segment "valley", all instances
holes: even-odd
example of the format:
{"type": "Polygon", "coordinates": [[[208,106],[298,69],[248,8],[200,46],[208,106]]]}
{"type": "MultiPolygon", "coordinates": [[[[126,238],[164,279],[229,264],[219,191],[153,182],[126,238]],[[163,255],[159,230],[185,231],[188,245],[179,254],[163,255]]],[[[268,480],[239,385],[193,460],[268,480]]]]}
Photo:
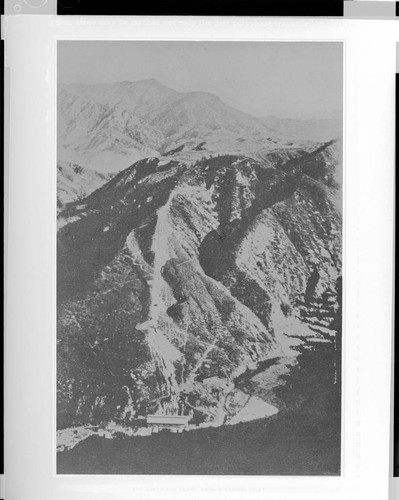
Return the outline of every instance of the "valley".
{"type": "MultiPolygon", "coordinates": [[[[332,137],[325,141],[290,140],[255,118],[229,107],[216,96],[200,92],[179,93],[152,80],[93,85],[60,85],[59,93],[58,235],[57,240],[57,436],[61,472],[74,471],[74,464],[90,456],[96,473],[106,470],[94,457],[100,445],[107,457],[118,443],[130,459],[127,469],[118,461],[114,469],[123,473],[168,473],[168,449],[178,439],[182,451],[200,441],[236,440],[232,448],[254,446],[260,460],[264,459],[255,439],[265,440],[272,447],[287,425],[298,425],[296,419],[317,433],[304,449],[307,461],[320,442],[335,449],[325,470],[335,471],[339,437],[342,275],[342,155],[340,138],[332,137]],[[189,431],[180,436],[149,436],[145,417],[150,414],[190,415],[189,431]],[[156,461],[149,450],[154,446],[164,450],[156,461]],[[153,463],[132,458],[135,449],[153,463]],[[330,409],[327,414],[318,407],[321,403],[330,409]],[[311,383],[316,388],[313,396],[307,387],[311,383]]],[[[244,463],[240,463],[223,469],[223,473],[246,473],[244,463]]],[[[194,473],[206,473],[206,467],[196,463],[194,473]]],[[[299,436],[297,452],[301,455],[302,440],[299,436]]],[[[206,457],[211,452],[198,445],[206,457]]]]}

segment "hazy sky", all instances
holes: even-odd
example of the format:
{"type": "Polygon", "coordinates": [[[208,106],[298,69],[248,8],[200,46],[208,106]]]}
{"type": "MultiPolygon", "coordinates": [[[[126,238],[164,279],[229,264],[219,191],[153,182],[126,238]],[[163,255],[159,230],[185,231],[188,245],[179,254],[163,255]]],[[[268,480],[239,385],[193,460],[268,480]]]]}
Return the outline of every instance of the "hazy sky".
{"type": "Polygon", "coordinates": [[[178,91],[204,91],[213,93],[232,106],[256,116],[277,115],[284,117],[338,117],[342,112],[343,88],[343,45],[339,42],[206,42],[68,41],[59,41],[58,46],[58,81],[65,83],[75,82],[86,83],[111,82],[127,80],[132,81],[153,78],[178,91]]]}

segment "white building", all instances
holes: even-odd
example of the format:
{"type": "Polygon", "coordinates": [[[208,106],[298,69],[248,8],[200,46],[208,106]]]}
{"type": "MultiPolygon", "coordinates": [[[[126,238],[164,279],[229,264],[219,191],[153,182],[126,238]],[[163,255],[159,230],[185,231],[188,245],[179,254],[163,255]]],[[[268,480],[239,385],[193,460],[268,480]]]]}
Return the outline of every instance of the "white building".
{"type": "Polygon", "coordinates": [[[147,415],[147,424],[149,428],[151,428],[152,432],[158,432],[161,430],[166,429],[172,432],[181,432],[187,428],[189,420],[189,416],[165,415],[147,415]]]}

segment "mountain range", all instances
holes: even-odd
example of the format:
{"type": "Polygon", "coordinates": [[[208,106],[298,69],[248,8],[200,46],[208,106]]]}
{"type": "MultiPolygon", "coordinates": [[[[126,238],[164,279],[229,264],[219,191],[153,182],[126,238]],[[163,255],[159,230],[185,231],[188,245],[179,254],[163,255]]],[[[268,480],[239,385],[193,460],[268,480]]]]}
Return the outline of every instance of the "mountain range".
{"type": "MultiPolygon", "coordinates": [[[[288,132],[301,127],[297,123],[257,119],[227,106],[218,97],[202,92],[178,93],[153,80],[91,85],[60,85],[58,97],[58,144],[57,331],[57,422],[59,443],[76,442],[79,432],[101,432],[112,423],[143,434],[148,413],[189,415],[192,427],[230,425],[275,414],[287,404],[278,394],[296,363],[300,347],[327,346],[335,352],[334,367],[339,366],[340,291],[342,248],[342,155],[339,127],[330,131],[339,135],[320,142],[288,137],[288,132]]],[[[320,133],[329,138],[328,125],[320,133]]]]}
{"type": "Polygon", "coordinates": [[[104,180],[101,174],[112,175],[126,168],[136,161],[145,157],[174,158],[187,162],[193,162],[205,155],[228,154],[245,155],[255,159],[263,159],[273,150],[304,148],[314,139],[325,141],[339,137],[339,127],[327,120],[320,124],[278,120],[274,118],[258,119],[228,106],[217,96],[203,92],[178,92],[167,87],[156,80],[99,84],[58,84],[58,160],[60,167],[67,170],[75,165],[93,173],[76,179],[77,185],[65,178],[61,170],[59,177],[63,195],[58,201],[60,207],[76,199],[77,193],[89,193],[99,186],[104,180]],[[93,182],[90,189],[90,178],[93,182]]]}

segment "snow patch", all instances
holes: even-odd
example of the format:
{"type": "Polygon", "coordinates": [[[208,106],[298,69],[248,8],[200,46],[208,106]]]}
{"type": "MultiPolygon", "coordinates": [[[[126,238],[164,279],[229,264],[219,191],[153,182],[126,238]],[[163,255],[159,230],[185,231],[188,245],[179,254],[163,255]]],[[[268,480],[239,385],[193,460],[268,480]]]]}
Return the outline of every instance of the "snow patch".
{"type": "Polygon", "coordinates": [[[166,311],[168,307],[166,302],[167,298],[170,293],[169,288],[162,276],[162,268],[169,259],[177,256],[168,251],[171,247],[169,240],[171,234],[171,230],[168,213],[169,213],[169,207],[173,194],[172,192],[167,203],[157,211],[157,222],[154,233],[151,248],[154,256],[153,273],[150,288],[150,301],[149,320],[140,325],[136,326],[137,329],[147,331],[148,335],[147,340],[155,362],[160,367],[166,382],[170,389],[179,387],[175,377],[175,371],[174,362],[182,358],[182,353],[175,347],[171,343],[162,332],[164,328],[159,326],[160,319],[166,317],[166,311]]]}
{"type": "Polygon", "coordinates": [[[277,414],[279,410],[274,406],[255,396],[251,396],[248,402],[243,409],[239,412],[226,423],[229,425],[234,425],[242,422],[246,422],[257,419],[268,417],[277,414]]]}
{"type": "Polygon", "coordinates": [[[143,427],[136,428],[124,426],[111,421],[105,427],[101,428],[90,426],[82,426],[63,429],[57,431],[56,439],[57,447],[57,452],[60,452],[74,448],[79,443],[91,436],[96,436],[108,439],[113,439],[118,434],[122,434],[129,437],[136,436],[147,436],[151,434],[151,428],[143,427]]]}

